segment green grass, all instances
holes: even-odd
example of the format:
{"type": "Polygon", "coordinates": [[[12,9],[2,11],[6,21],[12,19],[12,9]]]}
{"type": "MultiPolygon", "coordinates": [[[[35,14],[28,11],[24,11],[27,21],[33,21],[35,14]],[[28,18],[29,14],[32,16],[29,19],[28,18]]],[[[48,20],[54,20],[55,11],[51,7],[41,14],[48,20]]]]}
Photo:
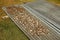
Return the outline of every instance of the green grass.
{"type": "Polygon", "coordinates": [[[12,20],[10,18],[4,19],[1,18],[2,16],[7,15],[2,12],[0,12],[0,36],[0,40],[29,40],[27,36],[13,23],[15,22],[12,22],[12,20]]]}
{"type": "Polygon", "coordinates": [[[48,0],[46,1],[52,2],[56,4],[60,4],[60,0],[48,0]]]}

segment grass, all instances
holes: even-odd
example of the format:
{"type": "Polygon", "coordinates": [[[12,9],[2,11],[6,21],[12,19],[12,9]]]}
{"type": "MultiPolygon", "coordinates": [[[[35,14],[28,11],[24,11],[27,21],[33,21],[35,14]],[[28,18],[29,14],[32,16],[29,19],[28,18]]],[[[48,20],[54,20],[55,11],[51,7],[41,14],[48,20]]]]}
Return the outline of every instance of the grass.
{"type": "Polygon", "coordinates": [[[29,38],[17,27],[14,23],[13,21],[12,23],[12,20],[10,18],[4,19],[1,18],[7,14],[2,10],[3,5],[4,6],[7,6],[15,4],[22,4],[24,2],[30,2],[32,0],[20,0],[22,1],[18,0],[0,0],[0,40],[29,40],[29,38]]]}
{"type": "Polygon", "coordinates": [[[29,40],[25,34],[20,30],[19,29],[10,19],[5,19],[1,21],[0,22],[0,40],[29,40]]]}
{"type": "Polygon", "coordinates": [[[47,0],[47,1],[52,3],[58,6],[60,6],[60,0],[47,0]]]}

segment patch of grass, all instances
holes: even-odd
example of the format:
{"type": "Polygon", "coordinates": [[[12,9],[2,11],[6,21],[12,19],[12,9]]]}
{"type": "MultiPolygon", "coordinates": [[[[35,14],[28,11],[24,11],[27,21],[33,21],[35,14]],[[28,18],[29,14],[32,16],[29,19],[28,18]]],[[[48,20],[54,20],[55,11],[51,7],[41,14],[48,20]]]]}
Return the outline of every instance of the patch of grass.
{"type": "Polygon", "coordinates": [[[47,0],[47,1],[52,3],[58,6],[60,6],[60,0],[47,0]]]}
{"type": "Polygon", "coordinates": [[[0,40],[29,40],[24,33],[20,30],[19,29],[10,19],[7,19],[0,21],[0,40]]]}
{"type": "Polygon", "coordinates": [[[33,2],[35,0],[0,0],[0,6],[7,6],[17,4],[23,4],[25,2],[33,2]]]}

